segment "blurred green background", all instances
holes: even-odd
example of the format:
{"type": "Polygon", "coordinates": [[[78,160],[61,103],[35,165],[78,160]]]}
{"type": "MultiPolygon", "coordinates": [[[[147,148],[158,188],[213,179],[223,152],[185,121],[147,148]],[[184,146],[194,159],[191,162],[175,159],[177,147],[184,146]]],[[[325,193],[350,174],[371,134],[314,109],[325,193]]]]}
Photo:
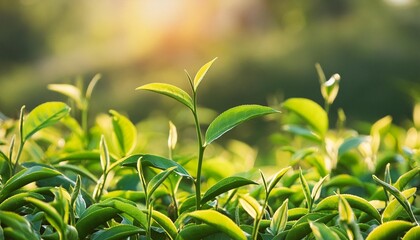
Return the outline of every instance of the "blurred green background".
{"type": "Polygon", "coordinates": [[[183,70],[187,69],[193,76],[200,66],[214,58],[219,57],[200,87],[200,105],[220,112],[235,105],[249,103],[269,104],[268,99],[282,100],[291,97],[308,97],[323,105],[314,64],[319,61],[328,77],[335,73],[341,74],[340,92],[330,112],[334,119],[338,107],[343,108],[349,122],[362,121],[374,121],[388,114],[398,123],[411,118],[413,104],[420,98],[420,0],[280,0],[214,0],[210,1],[166,0],[123,1],[41,0],[17,0],[0,2],[0,112],[9,117],[17,118],[20,107],[25,104],[30,110],[41,102],[66,99],[46,89],[48,83],[74,83],[79,76],[88,82],[96,73],[101,73],[103,77],[93,95],[92,112],[107,112],[110,108],[127,113],[133,121],[138,121],[157,111],[175,112],[181,106],[172,100],[146,92],[135,92],[135,88],[148,82],[166,82],[188,89],[188,84],[183,70]]]}

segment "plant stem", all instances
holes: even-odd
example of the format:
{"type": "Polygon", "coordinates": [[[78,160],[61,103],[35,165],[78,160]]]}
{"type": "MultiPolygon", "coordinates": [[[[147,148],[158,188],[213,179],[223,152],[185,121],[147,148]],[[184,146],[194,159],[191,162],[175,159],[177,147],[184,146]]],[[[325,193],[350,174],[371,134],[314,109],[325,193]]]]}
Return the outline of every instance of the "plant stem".
{"type": "Polygon", "coordinates": [[[253,240],[257,240],[258,238],[258,233],[260,224],[265,211],[266,206],[267,208],[268,198],[268,194],[266,194],[266,199],[265,197],[264,203],[262,207],[261,212],[258,216],[257,214],[254,224],[254,225],[251,236],[253,240]]]}

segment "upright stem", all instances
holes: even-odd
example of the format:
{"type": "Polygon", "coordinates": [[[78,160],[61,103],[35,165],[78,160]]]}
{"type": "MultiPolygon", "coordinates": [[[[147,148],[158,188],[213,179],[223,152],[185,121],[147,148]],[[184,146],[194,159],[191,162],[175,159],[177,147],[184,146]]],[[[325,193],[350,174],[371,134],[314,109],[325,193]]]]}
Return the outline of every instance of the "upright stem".
{"type": "Polygon", "coordinates": [[[195,183],[196,191],[196,208],[198,211],[201,207],[201,203],[200,205],[201,199],[201,172],[203,159],[205,148],[205,146],[203,146],[203,142],[200,125],[198,117],[197,110],[196,92],[194,90],[193,97],[193,112],[196,129],[198,144],[198,158],[197,171],[195,183]]]}
{"type": "Polygon", "coordinates": [[[254,221],[254,226],[252,231],[252,235],[251,236],[253,240],[257,240],[258,238],[258,234],[260,223],[265,212],[265,208],[267,207],[268,197],[269,197],[267,193],[266,196],[266,197],[263,205],[261,210],[261,214],[256,216],[255,223],[254,221]]]}

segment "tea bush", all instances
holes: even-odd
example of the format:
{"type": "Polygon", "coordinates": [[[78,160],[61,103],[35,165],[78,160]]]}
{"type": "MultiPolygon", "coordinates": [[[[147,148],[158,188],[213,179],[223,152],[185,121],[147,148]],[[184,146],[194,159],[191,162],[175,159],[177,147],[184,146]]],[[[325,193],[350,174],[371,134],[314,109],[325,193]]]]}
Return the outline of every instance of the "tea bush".
{"type": "Polygon", "coordinates": [[[197,138],[178,141],[177,127],[170,121],[165,144],[162,136],[144,128],[165,124],[160,119],[149,119],[135,125],[128,117],[115,110],[110,110],[108,115],[97,115],[94,124],[90,127],[88,117],[90,97],[101,76],[95,76],[85,90],[69,84],[50,84],[49,89],[63,94],[69,98],[69,105],[62,102],[47,102],[26,113],[25,106],[21,108],[19,119],[2,119],[0,133],[0,239],[199,239],[288,239],[418,239],[420,235],[420,203],[418,199],[420,146],[420,105],[416,107],[412,126],[406,129],[394,125],[389,115],[372,124],[368,136],[346,127],[344,111],[340,110],[336,128],[330,128],[329,110],[339,91],[340,76],[335,74],[327,80],[320,66],[316,65],[322,95],[325,101],[324,108],[308,98],[288,98],[278,106],[244,105],[231,108],[218,115],[207,124],[200,122],[202,112],[199,107],[199,87],[215,59],[201,67],[194,78],[185,72],[191,88],[189,93],[173,85],[165,83],[152,83],[140,86],[137,90],[154,92],[172,98],[188,110],[197,138]],[[254,149],[236,140],[222,146],[215,142],[227,132],[250,119],[268,116],[271,121],[278,121],[281,128],[266,139],[271,139],[273,155],[280,166],[262,166],[259,171],[253,167],[254,149]],[[159,148],[160,155],[146,150],[159,148]]]}

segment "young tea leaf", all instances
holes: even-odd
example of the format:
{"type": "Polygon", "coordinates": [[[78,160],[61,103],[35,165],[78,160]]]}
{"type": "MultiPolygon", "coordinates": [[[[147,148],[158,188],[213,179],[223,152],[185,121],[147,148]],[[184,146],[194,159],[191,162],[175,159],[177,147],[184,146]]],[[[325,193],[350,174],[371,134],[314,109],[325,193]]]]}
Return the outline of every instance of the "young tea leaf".
{"type": "Polygon", "coordinates": [[[261,216],[263,210],[261,205],[260,205],[256,199],[248,195],[240,195],[239,201],[244,210],[253,218],[255,219],[259,216],[261,216]]]}
{"type": "Polygon", "coordinates": [[[312,210],[313,199],[311,198],[311,194],[309,186],[305,178],[304,178],[302,170],[300,168],[300,174],[299,176],[301,184],[303,191],[307,204],[307,206],[310,213],[312,210]]]}
{"type": "Polygon", "coordinates": [[[73,85],[67,84],[50,84],[46,87],[48,87],[48,89],[62,94],[68,97],[74,101],[79,109],[83,109],[84,105],[83,104],[82,95],[80,89],[73,85]]]}
{"type": "Polygon", "coordinates": [[[312,229],[312,232],[316,240],[327,240],[325,239],[332,240],[340,240],[339,236],[337,234],[324,224],[322,223],[320,223],[309,221],[310,228],[312,229]]]}
{"type": "Polygon", "coordinates": [[[238,106],[227,110],[214,119],[210,124],[206,132],[205,137],[205,141],[204,146],[208,145],[220,137],[227,132],[241,123],[252,118],[279,112],[269,107],[257,105],[241,105],[243,106],[238,106]]]}
{"type": "Polygon", "coordinates": [[[277,235],[285,229],[288,219],[288,200],[287,198],[277,210],[276,210],[270,223],[269,231],[275,236],[277,235]]]}
{"type": "Polygon", "coordinates": [[[197,89],[202,80],[209,69],[213,63],[217,58],[214,58],[214,59],[202,66],[196,74],[194,78],[194,91],[197,91],[197,89]]]}
{"type": "Polygon", "coordinates": [[[207,190],[203,196],[201,200],[201,204],[203,204],[212,199],[223,193],[225,193],[229,191],[230,190],[238,188],[246,185],[253,184],[257,184],[257,183],[251,180],[242,177],[238,177],[232,176],[234,177],[228,177],[221,180],[207,190]]]}
{"type": "Polygon", "coordinates": [[[283,107],[288,110],[295,113],[299,116],[309,125],[322,137],[324,137],[328,129],[328,118],[327,114],[323,108],[313,101],[308,99],[302,98],[290,98],[283,103],[283,107]]]}
{"type": "Polygon", "coordinates": [[[169,130],[168,143],[168,147],[170,150],[174,150],[177,143],[177,138],[178,138],[176,126],[170,121],[169,122],[169,130]]]}
{"type": "Polygon", "coordinates": [[[23,140],[25,141],[35,133],[40,130],[44,128],[54,124],[70,112],[70,107],[65,104],[61,102],[48,102],[42,104],[38,106],[29,113],[26,118],[23,125],[23,140]]]}
{"type": "MultiPolygon", "coordinates": [[[[397,220],[397,218],[402,216],[402,212],[404,211],[404,208],[397,199],[392,199],[389,203],[384,210],[382,214],[382,222],[387,222],[393,220],[397,220]]],[[[412,203],[417,189],[415,188],[411,188],[402,192],[402,195],[407,199],[409,203],[412,203]]]]}
{"type": "Polygon", "coordinates": [[[152,178],[148,184],[147,188],[147,192],[148,196],[152,196],[154,192],[165,180],[176,168],[176,166],[172,167],[171,167],[161,172],[152,178]]]}
{"type": "Polygon", "coordinates": [[[137,143],[137,130],[134,124],[126,117],[120,114],[114,110],[109,111],[112,116],[112,124],[114,132],[119,148],[120,152],[122,156],[126,156],[130,154],[134,149],[137,143]]]}
{"type": "Polygon", "coordinates": [[[381,240],[396,239],[400,236],[405,232],[410,229],[414,226],[413,223],[407,222],[405,221],[395,220],[393,221],[387,222],[380,225],[371,231],[367,237],[366,240],[381,240]]]}
{"type": "Polygon", "coordinates": [[[163,214],[158,211],[153,210],[152,215],[153,220],[161,226],[170,238],[171,240],[175,240],[177,237],[178,233],[177,229],[175,225],[169,217],[163,214]]]}
{"type": "Polygon", "coordinates": [[[291,168],[290,166],[285,168],[284,168],[277,172],[271,179],[268,184],[267,189],[267,195],[269,195],[274,188],[281,179],[291,168]]]}
{"type": "Polygon", "coordinates": [[[231,237],[232,239],[239,240],[247,240],[246,236],[243,231],[239,228],[239,226],[234,223],[231,219],[224,215],[216,211],[212,210],[198,210],[187,214],[190,216],[204,223],[209,225],[218,230],[225,233],[231,237]]]}
{"type": "Polygon", "coordinates": [[[176,100],[186,106],[193,111],[194,111],[193,103],[191,98],[190,95],[183,90],[177,87],[170,84],[162,83],[150,83],[136,88],[136,90],[146,90],[162,94],[172,98],[176,100]]]}

